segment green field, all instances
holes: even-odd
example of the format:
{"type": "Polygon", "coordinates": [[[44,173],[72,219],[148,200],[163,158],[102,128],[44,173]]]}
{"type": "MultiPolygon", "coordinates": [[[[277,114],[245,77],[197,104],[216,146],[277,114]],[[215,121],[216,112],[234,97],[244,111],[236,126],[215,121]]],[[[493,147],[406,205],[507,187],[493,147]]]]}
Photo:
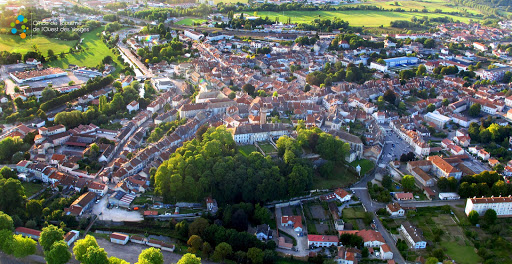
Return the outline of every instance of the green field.
{"type": "Polygon", "coordinates": [[[296,11],[274,12],[264,11],[258,12],[258,16],[264,18],[267,16],[273,21],[277,16],[281,22],[285,21],[290,17],[292,23],[310,23],[316,19],[331,19],[338,18],[348,22],[352,26],[377,27],[381,26],[389,27],[391,22],[397,20],[406,20],[410,21],[412,17],[420,17],[424,16],[435,17],[450,17],[455,20],[459,20],[462,22],[469,22],[470,18],[447,15],[442,14],[428,13],[400,12],[377,11],[357,10],[351,11],[296,11]]]}
{"type": "Polygon", "coordinates": [[[258,144],[260,147],[267,155],[274,152],[278,152],[277,151],[270,143],[262,143],[258,144]]]}
{"type": "Polygon", "coordinates": [[[202,23],[207,21],[208,20],[200,19],[185,18],[175,23],[175,24],[180,25],[192,26],[195,23],[202,23]]]}
{"type": "Polygon", "coordinates": [[[372,161],[365,159],[361,159],[363,160],[356,160],[349,164],[356,169],[357,165],[360,165],[361,169],[361,174],[362,176],[374,168],[374,164],[372,161]]]}
{"type": "Polygon", "coordinates": [[[238,146],[238,151],[245,156],[247,156],[253,152],[258,152],[257,148],[253,145],[244,145],[242,146],[238,146]]]}
{"type": "Polygon", "coordinates": [[[313,184],[312,189],[330,189],[349,186],[350,184],[355,183],[357,179],[357,175],[354,174],[345,167],[346,166],[342,164],[335,166],[333,174],[329,178],[324,178],[320,176],[315,176],[313,180],[313,184]]]}
{"type": "Polygon", "coordinates": [[[464,7],[458,7],[453,3],[449,1],[437,0],[413,1],[398,1],[398,6],[395,5],[395,1],[368,1],[364,3],[350,4],[351,5],[371,5],[380,7],[386,9],[392,9],[401,8],[409,12],[412,9],[416,9],[420,11],[426,8],[430,12],[434,12],[434,10],[439,9],[445,12],[459,12],[466,11],[473,14],[481,14],[481,12],[475,9],[464,7]]]}
{"type": "Polygon", "coordinates": [[[351,207],[347,208],[344,208],[342,212],[343,218],[352,219],[361,219],[365,217],[365,212],[363,208],[361,207],[351,207]]]}
{"type": "Polygon", "coordinates": [[[43,185],[39,183],[23,182],[22,181],[22,185],[24,188],[26,197],[28,198],[43,189],[44,186],[43,185]]]}
{"type": "Polygon", "coordinates": [[[71,64],[88,67],[94,67],[98,65],[104,57],[109,56],[113,58],[116,69],[117,74],[120,70],[120,63],[117,58],[117,55],[114,54],[99,37],[95,36],[103,31],[102,27],[89,32],[82,35],[83,40],[82,45],[84,51],[78,53],[72,54],[67,54],[64,58],[52,61],[46,64],[48,66],[66,68],[71,64]]]}
{"type": "Polygon", "coordinates": [[[481,259],[475,252],[475,248],[471,246],[462,246],[456,243],[443,241],[442,243],[441,241],[441,246],[445,249],[445,253],[451,257],[459,263],[464,264],[476,264],[481,263],[481,259]]]}
{"type": "Polygon", "coordinates": [[[78,41],[67,41],[49,38],[39,35],[31,37],[29,36],[25,39],[21,39],[19,36],[15,35],[0,34],[0,50],[2,51],[17,52],[23,54],[27,53],[29,51],[34,51],[33,45],[36,45],[43,55],[47,55],[49,49],[52,49],[56,55],[62,52],[68,52],[69,48],[73,47],[78,41]]]}

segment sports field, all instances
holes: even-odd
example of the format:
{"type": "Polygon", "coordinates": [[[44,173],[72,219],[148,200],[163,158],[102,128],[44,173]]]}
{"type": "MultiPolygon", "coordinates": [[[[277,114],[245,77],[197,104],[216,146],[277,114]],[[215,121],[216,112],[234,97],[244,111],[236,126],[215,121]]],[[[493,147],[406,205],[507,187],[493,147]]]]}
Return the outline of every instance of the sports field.
{"type": "Polygon", "coordinates": [[[192,26],[195,23],[202,23],[207,21],[203,19],[199,19],[185,18],[175,23],[175,24],[180,25],[192,26]]]}
{"type": "MultiPolygon", "coordinates": [[[[89,32],[82,35],[83,40],[82,45],[84,51],[78,53],[72,54],[67,54],[64,58],[52,61],[48,63],[48,66],[56,67],[67,68],[69,64],[74,64],[80,66],[90,67],[94,67],[98,65],[104,57],[110,55],[113,59],[115,64],[120,65],[116,55],[112,52],[100,38],[95,35],[102,32],[103,28],[101,27],[89,32]]],[[[116,72],[119,72],[120,67],[116,66],[116,72]]]]}
{"type": "Polygon", "coordinates": [[[277,16],[281,22],[286,21],[290,18],[292,23],[310,23],[316,19],[331,19],[338,18],[348,22],[352,26],[376,27],[380,26],[389,27],[391,22],[397,20],[405,20],[410,21],[412,17],[420,17],[424,16],[435,17],[450,17],[455,20],[459,20],[462,22],[469,22],[470,18],[447,15],[443,14],[429,13],[405,12],[372,11],[363,10],[355,10],[351,11],[296,11],[274,12],[268,12],[264,11],[258,12],[258,16],[264,18],[267,16],[273,21],[277,16]]]}
{"type": "Polygon", "coordinates": [[[73,47],[77,42],[77,40],[71,41],[67,41],[49,38],[42,36],[38,35],[31,37],[30,35],[25,39],[21,39],[18,35],[0,34],[0,50],[2,51],[17,52],[23,54],[27,53],[29,51],[34,51],[33,47],[35,44],[42,54],[46,56],[49,49],[52,49],[56,55],[62,52],[68,52],[70,47],[73,47]]]}

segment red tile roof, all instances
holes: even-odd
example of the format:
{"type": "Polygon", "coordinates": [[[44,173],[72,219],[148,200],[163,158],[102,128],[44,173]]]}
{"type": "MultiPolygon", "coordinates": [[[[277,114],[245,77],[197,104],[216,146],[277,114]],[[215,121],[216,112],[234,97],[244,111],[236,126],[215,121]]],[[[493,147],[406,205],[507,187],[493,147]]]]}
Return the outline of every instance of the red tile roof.
{"type": "Polygon", "coordinates": [[[110,239],[124,240],[128,238],[128,236],[123,234],[117,233],[114,233],[110,234],[110,239]]]}
{"type": "Polygon", "coordinates": [[[308,235],[308,241],[321,242],[339,242],[339,240],[337,236],[331,235],[308,235]]]}

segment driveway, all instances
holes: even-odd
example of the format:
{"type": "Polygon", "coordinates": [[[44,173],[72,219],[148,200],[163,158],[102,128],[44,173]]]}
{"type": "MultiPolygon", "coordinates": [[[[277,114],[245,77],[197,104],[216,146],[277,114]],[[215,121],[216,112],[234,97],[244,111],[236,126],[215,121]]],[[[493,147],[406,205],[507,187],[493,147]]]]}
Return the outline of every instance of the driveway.
{"type": "Polygon", "coordinates": [[[108,198],[106,194],[100,201],[99,203],[94,205],[92,213],[98,215],[98,220],[104,220],[108,221],[110,220],[120,222],[120,221],[133,222],[138,222],[143,220],[143,216],[139,212],[135,211],[129,211],[119,208],[106,209],[108,198]]]}
{"type": "Polygon", "coordinates": [[[296,239],[297,243],[298,244],[294,247],[297,251],[290,250],[278,249],[278,251],[288,254],[296,256],[307,256],[309,253],[308,243],[307,236],[307,229],[305,225],[303,227],[303,231],[304,235],[301,237],[291,228],[281,226],[281,222],[282,212],[280,207],[275,209],[275,214],[277,225],[280,231],[285,233],[291,236],[296,239]]]}

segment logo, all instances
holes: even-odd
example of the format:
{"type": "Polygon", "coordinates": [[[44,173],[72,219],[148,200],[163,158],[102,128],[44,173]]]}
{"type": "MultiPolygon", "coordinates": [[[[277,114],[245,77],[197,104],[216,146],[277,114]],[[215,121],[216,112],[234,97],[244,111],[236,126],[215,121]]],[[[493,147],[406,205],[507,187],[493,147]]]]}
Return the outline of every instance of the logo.
{"type": "Polygon", "coordinates": [[[26,33],[28,28],[25,24],[28,22],[28,19],[26,18],[22,15],[18,15],[16,20],[15,22],[11,22],[10,27],[11,25],[11,33],[14,34],[19,34],[19,36],[23,39],[25,39],[27,35],[26,33]]]}

